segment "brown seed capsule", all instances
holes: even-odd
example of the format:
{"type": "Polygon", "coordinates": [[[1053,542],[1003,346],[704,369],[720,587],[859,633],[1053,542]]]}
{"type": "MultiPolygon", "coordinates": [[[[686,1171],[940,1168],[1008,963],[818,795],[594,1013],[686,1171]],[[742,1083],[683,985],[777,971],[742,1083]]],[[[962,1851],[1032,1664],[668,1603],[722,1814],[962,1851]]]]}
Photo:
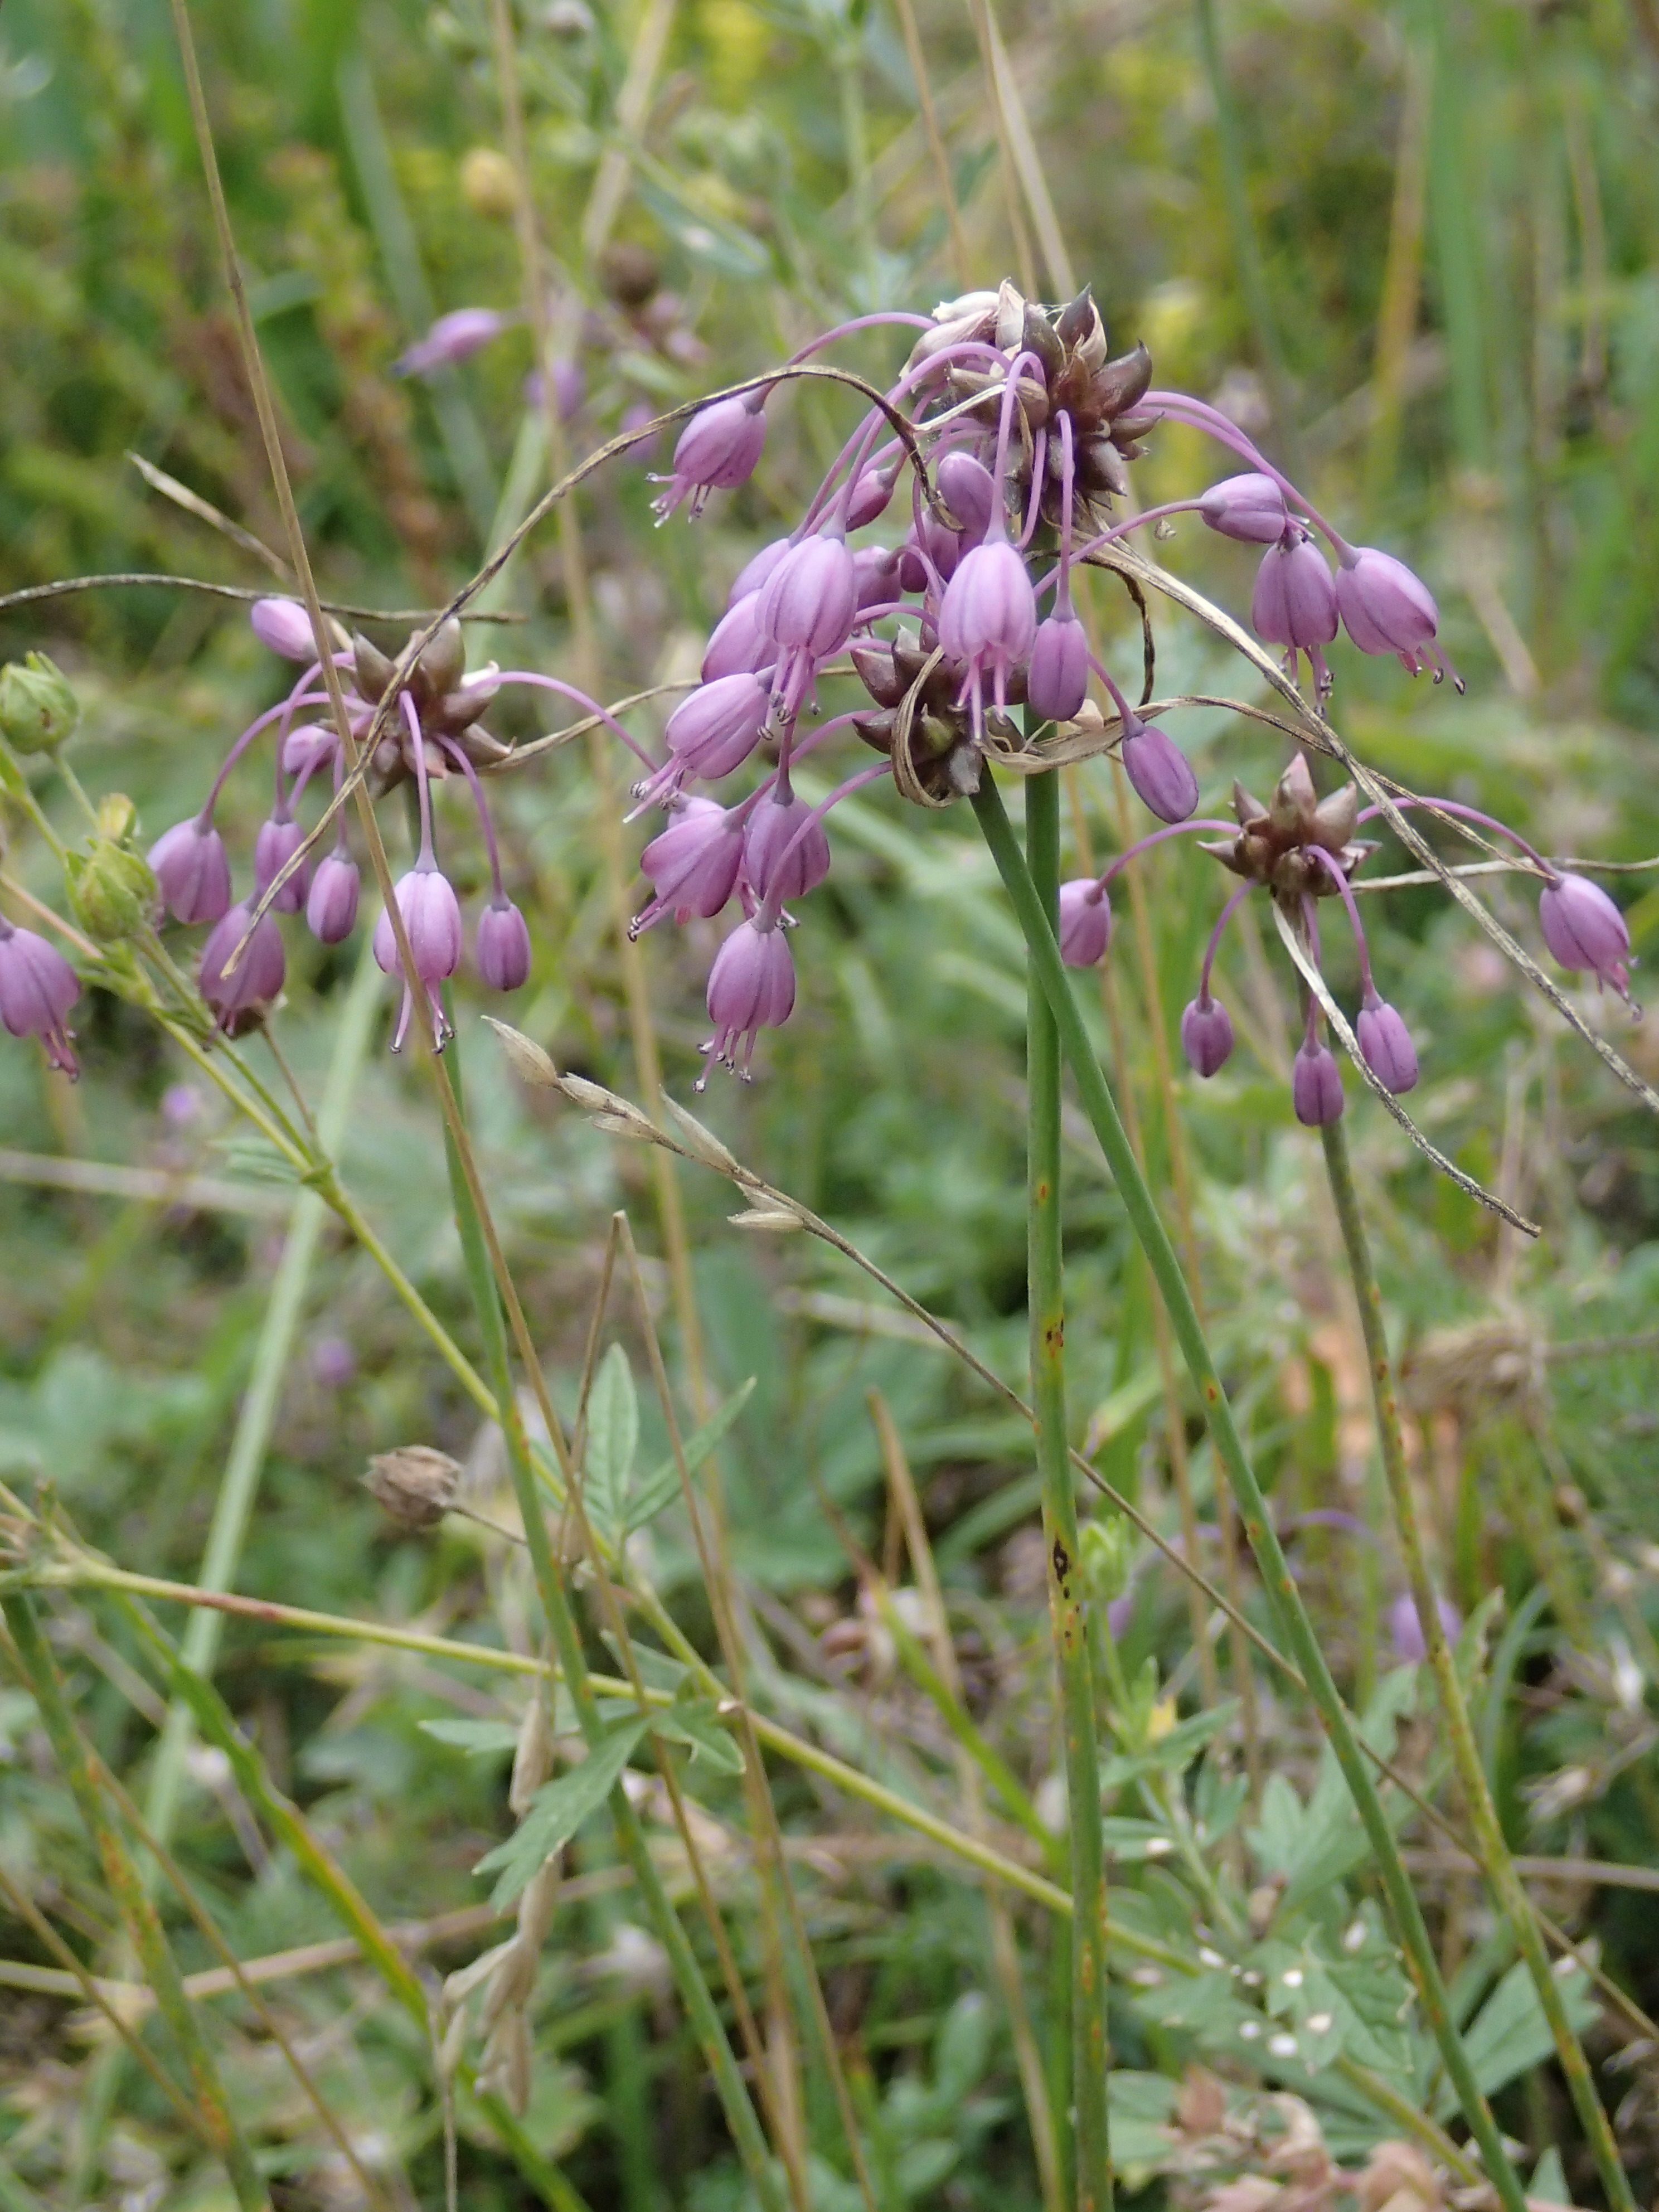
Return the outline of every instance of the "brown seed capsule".
{"type": "Polygon", "coordinates": [[[456,1460],[430,1446],[410,1445],[371,1457],[364,1480],[373,1497],[393,1518],[409,1528],[423,1529],[437,1526],[454,1500],[462,1470],[456,1460]]]}

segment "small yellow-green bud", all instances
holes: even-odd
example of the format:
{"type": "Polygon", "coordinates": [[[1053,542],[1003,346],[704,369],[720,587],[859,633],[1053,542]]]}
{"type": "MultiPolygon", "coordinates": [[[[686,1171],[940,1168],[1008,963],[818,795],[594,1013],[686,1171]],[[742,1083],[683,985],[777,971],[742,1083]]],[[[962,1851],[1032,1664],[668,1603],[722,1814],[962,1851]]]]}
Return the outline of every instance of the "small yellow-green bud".
{"type": "MultiPolygon", "coordinates": [[[[112,836],[99,836],[91,841],[88,851],[68,854],[68,879],[70,901],[80,924],[95,942],[108,946],[133,938],[155,909],[158,892],[155,878],[143,856],[112,836]]],[[[112,811],[107,799],[100,809],[100,820],[112,811]]],[[[130,801],[125,801],[130,823],[133,817],[130,801]]]]}
{"type": "Polygon", "coordinates": [[[1128,1585],[1133,1559],[1133,1533],[1127,1521],[1115,1513],[1109,1519],[1086,1521],[1079,1530],[1079,1545],[1083,1571],[1091,1596],[1099,1604],[1108,1604],[1123,1595],[1128,1585]]]}
{"type": "Polygon", "coordinates": [[[79,704],[68,682],[52,661],[41,653],[29,652],[22,663],[7,663],[0,672],[0,735],[19,754],[30,755],[53,750],[71,735],[79,720],[79,704]]]}

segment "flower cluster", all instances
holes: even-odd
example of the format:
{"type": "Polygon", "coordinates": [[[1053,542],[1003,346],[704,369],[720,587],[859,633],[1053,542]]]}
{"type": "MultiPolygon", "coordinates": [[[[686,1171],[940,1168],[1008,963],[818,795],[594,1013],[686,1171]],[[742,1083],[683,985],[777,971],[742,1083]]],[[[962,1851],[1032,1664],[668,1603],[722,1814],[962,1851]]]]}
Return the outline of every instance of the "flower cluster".
{"type": "MultiPolygon", "coordinates": [[[[847,793],[884,773],[916,804],[940,806],[977,790],[986,757],[1022,749],[1044,725],[1074,722],[1097,680],[1111,704],[1120,759],[1135,793],[1163,824],[1143,845],[1187,827],[1230,832],[1215,853],[1243,881],[1216,929],[1251,888],[1264,888],[1285,907],[1317,958],[1317,902],[1342,898],[1360,951],[1359,1044],[1380,1081],[1401,1092],[1417,1080],[1417,1056],[1402,1019],[1376,991],[1349,879],[1370,848],[1352,835],[1362,817],[1352,788],[1321,801],[1298,755],[1267,807],[1237,791],[1237,823],[1197,821],[1198,779],[1173,738],[1143,720],[1103,662],[1072,600],[1072,570],[1131,530],[1188,511],[1223,537],[1263,548],[1252,602],[1252,624],[1294,678],[1302,655],[1322,702],[1334,680],[1324,651],[1343,629],[1355,647],[1462,685],[1437,643],[1437,610],[1422,581],[1389,554],[1350,544],[1227,417],[1201,400],[1156,388],[1144,347],[1114,357],[1089,291],[1060,309],[1035,306],[1006,284],[941,305],[931,317],[872,315],[830,331],[784,367],[872,322],[920,330],[903,370],[859,424],[793,532],[765,546],[739,574],[708,644],[699,684],[668,719],[665,758],[634,795],[670,815],[641,860],[653,893],[633,926],[717,915],[736,898],[743,916],[719,949],[708,981],[708,1059],[747,1074],[759,1029],[787,1020],[796,995],[787,906],[822,882],[830,863],[823,817],[847,793]],[[1247,465],[1200,493],[1114,521],[1145,439],[1166,418],[1203,429],[1247,465]],[[884,758],[810,807],[795,793],[791,769],[806,752],[846,725],[884,758]],[[872,706],[808,727],[818,679],[847,659],[872,706]],[[694,787],[723,781],[758,757],[766,771],[744,797],[723,805],[694,787]],[[908,515],[896,544],[863,535],[896,507],[908,515]]],[[[769,385],[709,402],[688,421],[657,506],[662,520],[748,479],[763,449],[769,385]]],[[[1555,957],[1625,989],[1628,943],[1616,906],[1585,879],[1563,875],[1531,854],[1546,880],[1541,926],[1555,957]]],[[[1061,950],[1073,965],[1103,957],[1110,932],[1108,883],[1126,854],[1102,878],[1065,884],[1060,894],[1061,950]]],[[[1341,1112],[1341,1083],[1314,1003],[1293,1076],[1297,1112],[1311,1123],[1341,1112]]],[[[1210,988],[1213,938],[1182,1033],[1190,1064],[1210,1076],[1231,1052],[1231,1021],[1210,988]]]]}

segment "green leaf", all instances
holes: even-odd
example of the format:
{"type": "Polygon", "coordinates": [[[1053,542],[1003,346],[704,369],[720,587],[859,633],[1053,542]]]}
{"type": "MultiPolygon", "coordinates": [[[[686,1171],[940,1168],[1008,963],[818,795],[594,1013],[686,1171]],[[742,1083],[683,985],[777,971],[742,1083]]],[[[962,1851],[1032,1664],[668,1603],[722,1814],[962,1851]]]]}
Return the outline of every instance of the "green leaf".
{"type": "MultiPolygon", "coordinates": [[[[1525,1961],[1517,1961],[1504,1975],[1462,2037],[1464,2047],[1480,2089],[1489,2095],[1552,2054],[1554,2044],[1525,1961]]],[[[1595,2019],[1597,2008],[1587,1994],[1588,1978],[1580,1969],[1559,1978],[1569,2019],[1581,2033],[1595,2019]]],[[[1456,2104],[1448,2087],[1437,2102],[1437,2112],[1443,2118],[1456,2104]]]]}
{"type": "Polygon", "coordinates": [[[418,1724],[421,1730],[439,1741],[461,1748],[472,1757],[512,1751],[516,1747],[520,1730],[516,1724],[502,1721],[444,1717],[422,1720],[418,1724]]]}
{"type": "Polygon", "coordinates": [[[673,1705],[653,1714],[651,1725],[659,1735],[690,1747],[695,1759],[703,1758],[719,1771],[739,1776],[744,1765],[742,1752],[720,1719],[712,1698],[677,1698],[673,1705]]]}
{"type": "Polygon", "coordinates": [[[513,1903],[550,1855],[562,1847],[608,1796],[646,1729],[645,1717],[635,1716],[611,1723],[591,1747],[581,1764],[538,1789],[514,1833],[476,1863],[474,1873],[501,1872],[490,1901],[499,1909],[513,1903]]]}
{"type": "MultiPolygon", "coordinates": [[[[751,1376],[736,1389],[704,1425],[684,1443],[683,1450],[688,1473],[694,1473],[705,1462],[735,1422],[757,1386],[757,1377],[751,1376]]],[[[627,1510],[625,1529],[629,1534],[648,1522],[679,1493],[679,1474],[677,1462],[672,1455],[644,1479],[627,1510]]]]}
{"type": "Polygon", "coordinates": [[[1100,1778],[1103,1791],[1120,1788],[1131,1780],[1152,1772],[1181,1772],[1231,1719],[1237,1708],[1237,1700],[1228,1699],[1216,1708],[1194,1715],[1174,1726],[1141,1753],[1112,1758],[1103,1764],[1100,1778]]]}
{"type": "Polygon", "coordinates": [[[600,1364],[589,1397],[583,1492],[589,1514],[604,1534],[615,1542],[623,1532],[626,1496],[638,1443],[639,1419],[637,1399],[627,1354],[619,1344],[612,1344],[600,1364]]]}

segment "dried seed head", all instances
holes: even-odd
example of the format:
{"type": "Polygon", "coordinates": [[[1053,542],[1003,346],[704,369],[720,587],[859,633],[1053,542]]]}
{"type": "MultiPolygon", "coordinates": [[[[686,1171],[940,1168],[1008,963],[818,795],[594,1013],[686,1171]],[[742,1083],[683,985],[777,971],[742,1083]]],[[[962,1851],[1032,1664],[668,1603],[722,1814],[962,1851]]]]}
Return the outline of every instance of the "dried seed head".
{"type": "Polygon", "coordinates": [[[410,1445],[371,1457],[364,1480],[372,1495],[393,1518],[410,1528],[424,1529],[437,1526],[454,1500],[463,1469],[455,1460],[432,1446],[410,1445]]]}

